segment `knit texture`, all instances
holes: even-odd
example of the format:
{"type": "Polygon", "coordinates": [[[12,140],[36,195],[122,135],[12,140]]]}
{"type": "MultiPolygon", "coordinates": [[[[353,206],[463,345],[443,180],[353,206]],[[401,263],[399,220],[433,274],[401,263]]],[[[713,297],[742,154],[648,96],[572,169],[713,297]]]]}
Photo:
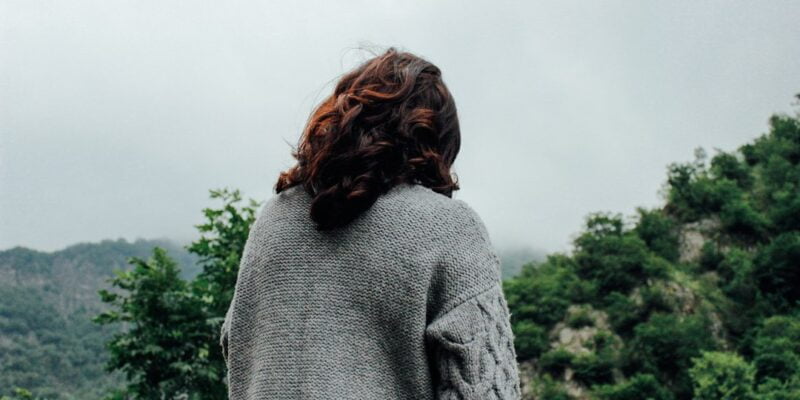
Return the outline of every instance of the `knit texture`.
{"type": "Polygon", "coordinates": [[[311,198],[298,185],[273,196],[265,203],[251,229],[241,261],[234,297],[221,328],[220,344],[228,367],[229,399],[520,399],[521,393],[508,306],[502,290],[499,259],[482,220],[466,202],[441,195],[424,186],[403,183],[379,197],[374,205],[347,226],[324,232],[316,231],[308,214],[311,198]]]}

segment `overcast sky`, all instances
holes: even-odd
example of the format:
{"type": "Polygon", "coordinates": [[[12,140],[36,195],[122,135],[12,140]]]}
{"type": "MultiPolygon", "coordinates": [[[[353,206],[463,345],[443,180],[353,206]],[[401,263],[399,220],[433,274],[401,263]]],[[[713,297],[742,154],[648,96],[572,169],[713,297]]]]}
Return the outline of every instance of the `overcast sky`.
{"type": "Polygon", "coordinates": [[[269,197],[279,172],[293,164],[290,153],[313,106],[331,92],[337,77],[371,55],[359,47],[383,49],[390,44],[427,58],[442,69],[444,79],[456,99],[462,130],[462,149],[454,167],[463,188],[453,196],[469,202],[483,218],[497,247],[526,246],[545,251],[566,251],[588,212],[609,211],[632,215],[636,206],[654,207],[663,203],[658,194],[670,162],[692,160],[694,148],[731,150],[767,131],[766,119],[774,112],[792,112],[793,95],[800,91],[800,2],[664,1],[587,2],[427,1],[82,1],[0,0],[0,250],[18,245],[49,251],[82,241],[165,237],[193,240],[203,207],[212,206],[207,190],[227,186],[259,200],[269,197]]]}

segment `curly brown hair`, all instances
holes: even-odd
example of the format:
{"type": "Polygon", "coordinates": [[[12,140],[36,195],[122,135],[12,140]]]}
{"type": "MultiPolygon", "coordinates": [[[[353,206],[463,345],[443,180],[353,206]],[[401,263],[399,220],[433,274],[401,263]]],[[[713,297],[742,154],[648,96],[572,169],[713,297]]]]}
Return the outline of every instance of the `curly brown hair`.
{"type": "Polygon", "coordinates": [[[444,82],[439,68],[421,57],[389,47],[384,53],[366,61],[340,78],[333,93],[313,110],[296,149],[291,152],[298,164],[279,175],[275,188],[276,193],[300,184],[313,197],[310,214],[318,230],[327,230],[346,225],[372,206],[379,196],[398,183],[420,184],[449,197],[459,188],[456,174],[450,171],[460,148],[460,131],[455,102],[444,82]]]}

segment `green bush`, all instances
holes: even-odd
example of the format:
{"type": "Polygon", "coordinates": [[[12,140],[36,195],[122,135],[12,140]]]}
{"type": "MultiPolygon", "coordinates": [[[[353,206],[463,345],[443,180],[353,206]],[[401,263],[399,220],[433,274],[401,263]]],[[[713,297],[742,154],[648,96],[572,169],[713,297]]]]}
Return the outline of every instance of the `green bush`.
{"type": "Polygon", "coordinates": [[[773,378],[767,378],[764,382],[758,385],[757,390],[757,400],[800,400],[800,379],[796,378],[786,382],[773,378]]]}
{"type": "Polygon", "coordinates": [[[796,309],[800,303],[800,267],[800,232],[787,232],[777,236],[766,246],[759,251],[754,261],[754,276],[760,290],[777,312],[788,312],[796,309]]]}
{"type": "Polygon", "coordinates": [[[593,393],[598,400],[673,400],[674,398],[671,392],[661,385],[654,375],[648,374],[635,374],[627,381],[616,384],[598,385],[593,387],[593,393]]]}
{"type": "Polygon", "coordinates": [[[541,369],[554,377],[560,377],[564,372],[567,367],[570,367],[575,356],[574,354],[563,348],[558,348],[549,351],[543,354],[540,360],[541,369]]]}
{"type": "Polygon", "coordinates": [[[574,241],[575,249],[574,257],[578,275],[582,278],[593,282],[600,296],[613,292],[627,293],[647,278],[644,267],[650,254],[646,242],[634,233],[625,229],[621,216],[604,213],[593,213],[587,219],[585,232],[574,241]]]}
{"type": "Polygon", "coordinates": [[[679,238],[676,225],[674,219],[669,217],[661,210],[657,209],[651,210],[647,210],[643,208],[637,208],[638,222],[633,230],[645,243],[650,250],[657,255],[669,261],[676,262],[679,257],[679,238]]]}
{"type": "Polygon", "coordinates": [[[526,360],[537,357],[549,347],[548,336],[546,330],[542,327],[528,320],[514,322],[512,329],[515,335],[514,341],[518,360],[526,360]]]}
{"type": "Polygon", "coordinates": [[[539,264],[528,264],[517,277],[505,280],[503,284],[509,308],[512,314],[512,322],[524,320],[528,320],[544,328],[550,328],[557,322],[562,320],[569,305],[574,301],[579,301],[583,298],[586,284],[581,282],[570,265],[571,261],[567,258],[556,256],[550,256],[547,260],[539,264]]]}
{"type": "Polygon", "coordinates": [[[687,372],[692,363],[691,359],[700,355],[702,350],[713,350],[716,346],[706,325],[706,321],[697,315],[681,316],[673,314],[655,313],[645,322],[635,327],[633,336],[624,350],[623,361],[623,371],[630,375],[638,373],[649,373],[654,375],[663,382],[669,382],[668,388],[679,397],[685,397],[690,395],[692,391],[691,380],[687,372]]]}
{"type": "Polygon", "coordinates": [[[604,298],[605,310],[608,315],[610,324],[617,333],[624,337],[628,337],[632,333],[635,326],[645,320],[647,316],[644,309],[640,307],[627,295],[617,292],[611,292],[604,298]]]}
{"type": "Polygon", "coordinates": [[[595,384],[604,384],[613,382],[613,377],[614,359],[607,353],[588,353],[576,356],[572,359],[571,366],[574,373],[573,377],[579,382],[587,386],[595,384]]]}
{"type": "Polygon", "coordinates": [[[573,399],[567,392],[563,385],[557,380],[548,375],[545,375],[533,382],[531,382],[533,386],[533,390],[532,390],[534,398],[542,400],[571,400],[573,399]]]}
{"type": "Polygon", "coordinates": [[[711,159],[709,172],[714,178],[721,179],[727,179],[735,182],[740,188],[749,189],[752,185],[753,179],[750,168],[746,162],[744,162],[744,157],[739,158],[736,154],[724,152],[720,152],[711,159]]]}
{"type": "Polygon", "coordinates": [[[594,325],[594,321],[588,308],[582,307],[571,313],[567,318],[566,322],[568,326],[574,329],[578,329],[583,327],[592,326],[594,325]]]}
{"type": "Polygon", "coordinates": [[[753,387],[755,380],[755,368],[738,354],[726,352],[703,352],[701,356],[693,359],[693,365],[688,372],[693,379],[694,393],[694,400],[746,400],[754,399],[753,387]]]}
{"type": "Polygon", "coordinates": [[[766,319],[757,334],[754,345],[754,362],[758,372],[758,376],[760,380],[770,377],[786,381],[800,374],[800,319],[787,316],[775,316],[766,319]]]}

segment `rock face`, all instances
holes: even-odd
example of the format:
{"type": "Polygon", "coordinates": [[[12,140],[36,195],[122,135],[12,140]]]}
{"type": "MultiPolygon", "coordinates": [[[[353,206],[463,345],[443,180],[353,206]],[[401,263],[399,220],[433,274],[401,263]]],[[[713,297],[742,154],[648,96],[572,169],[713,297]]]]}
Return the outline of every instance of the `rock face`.
{"type": "Polygon", "coordinates": [[[599,330],[607,331],[611,330],[608,324],[608,317],[605,312],[592,309],[591,306],[570,305],[567,311],[565,320],[556,324],[551,332],[551,337],[555,338],[551,343],[551,347],[556,348],[563,348],[574,354],[587,353],[592,352],[590,343],[599,330]],[[578,318],[587,320],[577,326],[573,321],[578,318]]]}
{"type": "Polygon", "coordinates": [[[680,262],[692,262],[698,260],[701,254],[702,248],[707,239],[714,237],[715,233],[719,231],[720,221],[716,216],[712,218],[707,218],[696,222],[684,224],[681,228],[680,233],[680,262]]]}
{"type": "MultiPolygon", "coordinates": [[[[611,335],[615,343],[621,343],[621,339],[613,334],[608,322],[608,316],[604,311],[594,310],[590,305],[571,305],[567,310],[565,320],[556,324],[551,331],[550,335],[552,339],[550,347],[554,349],[563,349],[574,355],[590,354],[596,351],[595,346],[595,337],[601,332],[611,335]]],[[[564,369],[563,383],[567,393],[574,399],[590,399],[588,388],[574,379],[574,372],[570,367],[564,369]]],[[[615,350],[619,350],[618,344],[615,350]]]]}

